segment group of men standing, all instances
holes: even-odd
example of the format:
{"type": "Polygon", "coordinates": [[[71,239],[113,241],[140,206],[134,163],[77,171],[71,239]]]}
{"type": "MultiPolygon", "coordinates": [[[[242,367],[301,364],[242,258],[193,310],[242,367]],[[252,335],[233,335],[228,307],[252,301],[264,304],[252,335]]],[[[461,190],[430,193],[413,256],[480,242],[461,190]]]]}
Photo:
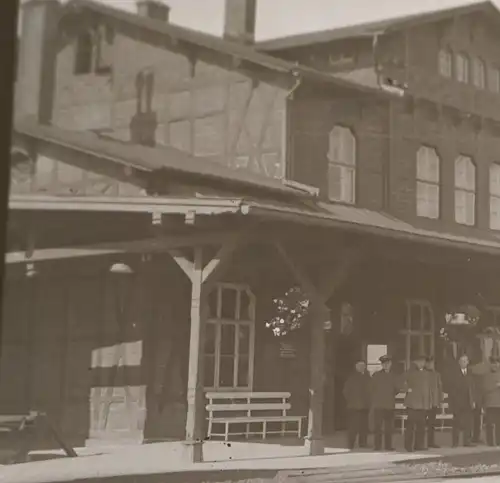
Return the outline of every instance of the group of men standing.
{"type": "Polygon", "coordinates": [[[469,367],[469,358],[465,354],[446,371],[441,374],[435,370],[433,358],[419,355],[413,358],[412,367],[401,376],[392,371],[392,359],[387,355],[380,358],[382,368],[371,376],[364,361],[358,361],[355,366],[355,370],[345,383],[344,392],[348,410],[348,447],[353,450],[357,439],[360,448],[368,448],[369,412],[373,409],[374,449],[379,450],[393,451],[393,434],[395,414],[396,394],[405,393],[404,404],[406,411],[406,426],[404,436],[405,451],[413,452],[437,447],[435,440],[436,417],[443,401],[444,392],[448,394],[448,405],[453,417],[451,444],[457,448],[461,434],[463,446],[472,446],[480,441],[483,408],[485,411],[486,439],[489,446],[500,445],[500,357],[490,357],[489,366],[481,375],[473,374],[469,367]]]}

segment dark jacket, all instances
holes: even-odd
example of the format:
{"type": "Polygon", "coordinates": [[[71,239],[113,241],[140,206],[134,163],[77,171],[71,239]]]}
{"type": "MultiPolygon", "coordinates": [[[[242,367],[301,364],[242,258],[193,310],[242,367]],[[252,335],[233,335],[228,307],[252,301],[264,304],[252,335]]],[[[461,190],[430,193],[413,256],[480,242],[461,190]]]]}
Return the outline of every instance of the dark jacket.
{"type": "Polygon", "coordinates": [[[500,407],[500,371],[495,372],[489,371],[488,373],[484,374],[482,379],[483,401],[484,407],[489,408],[496,408],[500,407]]]}
{"type": "Polygon", "coordinates": [[[432,394],[432,385],[435,384],[434,378],[432,373],[424,369],[419,370],[415,368],[410,370],[405,374],[404,381],[404,387],[403,389],[406,393],[405,402],[405,406],[410,409],[421,410],[428,410],[433,407],[432,394]]]}
{"type": "Polygon", "coordinates": [[[346,400],[348,409],[370,409],[370,391],[371,377],[368,372],[362,374],[355,370],[349,377],[346,382],[343,389],[343,394],[346,400]]]}
{"type": "Polygon", "coordinates": [[[381,370],[374,373],[371,379],[371,401],[373,409],[395,409],[395,397],[400,392],[402,385],[402,381],[396,374],[391,371],[388,372],[381,370]]]}
{"type": "Polygon", "coordinates": [[[431,384],[431,408],[436,408],[441,407],[443,400],[443,388],[442,381],[440,373],[434,370],[427,370],[430,374],[431,384]]]}
{"type": "Polygon", "coordinates": [[[453,368],[450,369],[446,377],[445,390],[448,394],[448,400],[451,411],[455,412],[473,409],[476,403],[477,396],[476,377],[468,368],[467,373],[465,377],[457,363],[453,368]]]}

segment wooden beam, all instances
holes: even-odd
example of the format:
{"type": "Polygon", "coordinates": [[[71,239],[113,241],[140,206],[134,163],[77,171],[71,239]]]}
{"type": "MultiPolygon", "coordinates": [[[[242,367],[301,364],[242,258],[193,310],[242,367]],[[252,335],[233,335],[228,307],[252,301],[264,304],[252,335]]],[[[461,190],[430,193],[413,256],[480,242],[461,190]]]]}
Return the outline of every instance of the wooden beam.
{"type": "Polygon", "coordinates": [[[170,250],[169,252],[172,257],[177,264],[191,281],[192,283],[195,270],[194,269],[194,262],[188,259],[186,255],[180,250],[170,250]]]}
{"type": "Polygon", "coordinates": [[[191,280],[192,284],[191,301],[191,326],[189,352],[187,397],[186,442],[190,462],[201,462],[203,458],[204,420],[205,415],[204,404],[203,377],[203,353],[205,325],[204,321],[206,306],[203,287],[203,247],[195,247],[194,252],[194,259],[191,280]]]}
{"type": "Polygon", "coordinates": [[[203,283],[207,284],[216,277],[216,274],[221,271],[231,258],[232,255],[239,246],[242,238],[241,232],[225,242],[218,251],[216,255],[207,264],[203,270],[203,283]]]}

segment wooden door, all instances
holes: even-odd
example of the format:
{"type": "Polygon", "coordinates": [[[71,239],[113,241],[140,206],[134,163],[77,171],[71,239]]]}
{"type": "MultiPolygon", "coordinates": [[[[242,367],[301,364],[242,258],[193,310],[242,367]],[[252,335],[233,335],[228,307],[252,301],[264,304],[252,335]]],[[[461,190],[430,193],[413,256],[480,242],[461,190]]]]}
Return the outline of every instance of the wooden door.
{"type": "Polygon", "coordinates": [[[146,415],[146,385],[142,378],[143,339],[140,317],[140,286],[134,275],[110,275],[106,288],[106,305],[101,330],[101,346],[93,350],[91,365],[93,383],[90,395],[90,442],[124,442],[138,443],[142,442],[146,415]]]}

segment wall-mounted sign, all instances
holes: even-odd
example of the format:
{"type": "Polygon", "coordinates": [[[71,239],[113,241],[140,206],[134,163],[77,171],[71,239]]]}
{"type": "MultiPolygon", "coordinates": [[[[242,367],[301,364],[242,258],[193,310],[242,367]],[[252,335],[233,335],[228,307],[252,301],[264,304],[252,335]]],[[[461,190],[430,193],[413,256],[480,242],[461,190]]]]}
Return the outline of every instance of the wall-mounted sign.
{"type": "Polygon", "coordinates": [[[292,359],[296,358],[296,350],[293,344],[288,343],[284,342],[280,342],[280,357],[283,358],[288,359],[292,359]]]}

